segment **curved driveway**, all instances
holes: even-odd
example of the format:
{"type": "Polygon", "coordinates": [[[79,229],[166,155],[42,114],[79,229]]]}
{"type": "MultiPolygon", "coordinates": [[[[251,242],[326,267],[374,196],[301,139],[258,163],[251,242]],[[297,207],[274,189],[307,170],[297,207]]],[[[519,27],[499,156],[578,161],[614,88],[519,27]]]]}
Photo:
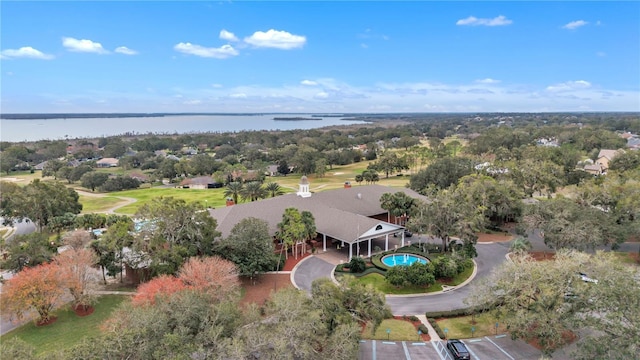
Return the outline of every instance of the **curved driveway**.
{"type": "MultiPolygon", "coordinates": [[[[449,291],[435,294],[410,296],[387,296],[386,300],[394,314],[400,315],[423,314],[428,311],[446,311],[466,307],[462,300],[470,293],[469,285],[449,291]]],[[[310,291],[313,280],[324,277],[331,277],[334,265],[316,256],[312,256],[299,263],[292,275],[292,279],[295,285],[303,290],[310,291]]],[[[500,243],[480,244],[476,245],[478,256],[475,260],[477,265],[476,277],[468,284],[474,283],[479,279],[488,275],[493,269],[504,261],[509,249],[510,242],[500,243]]]]}

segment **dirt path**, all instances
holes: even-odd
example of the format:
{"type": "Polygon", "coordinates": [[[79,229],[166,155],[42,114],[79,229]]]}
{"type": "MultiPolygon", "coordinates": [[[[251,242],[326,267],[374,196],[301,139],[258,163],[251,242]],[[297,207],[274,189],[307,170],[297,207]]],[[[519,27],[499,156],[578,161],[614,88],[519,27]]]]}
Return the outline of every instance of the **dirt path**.
{"type": "Polygon", "coordinates": [[[109,214],[113,213],[118,209],[131,204],[137,202],[137,199],[128,197],[116,196],[103,194],[99,194],[75,189],[81,195],[91,197],[112,197],[120,199],[125,201],[121,203],[104,211],[99,213],[105,213],[109,214]]]}

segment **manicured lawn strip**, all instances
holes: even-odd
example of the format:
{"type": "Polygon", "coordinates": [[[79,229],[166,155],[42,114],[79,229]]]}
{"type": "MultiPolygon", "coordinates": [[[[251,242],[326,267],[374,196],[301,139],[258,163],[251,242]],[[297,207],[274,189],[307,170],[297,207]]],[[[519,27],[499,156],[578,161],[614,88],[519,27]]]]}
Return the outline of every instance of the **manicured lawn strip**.
{"type": "Polygon", "coordinates": [[[464,339],[472,337],[471,326],[475,327],[473,337],[479,337],[493,335],[497,334],[496,333],[495,323],[499,322],[498,333],[505,333],[506,329],[502,323],[489,313],[485,313],[475,316],[476,323],[472,325],[472,316],[467,316],[441,319],[437,319],[438,324],[442,330],[447,329],[447,338],[451,339],[458,338],[464,339]]]}
{"type": "Polygon", "coordinates": [[[184,200],[190,203],[197,202],[210,207],[221,207],[225,206],[224,188],[214,189],[193,189],[171,188],[152,188],[148,189],[140,189],[123,191],[111,193],[114,196],[128,197],[137,199],[138,201],[116,210],[117,213],[124,214],[135,214],[140,207],[154,199],[160,197],[171,197],[184,200]]]}
{"type": "Polygon", "coordinates": [[[126,201],[112,196],[97,197],[91,196],[86,196],[80,195],[79,202],[83,205],[82,214],[91,213],[96,213],[105,212],[121,203],[126,203],[126,201]]]}
{"type": "MultiPolygon", "coordinates": [[[[21,179],[21,181],[14,182],[21,186],[29,184],[33,179],[42,179],[41,171],[37,171],[31,174],[30,171],[20,171],[18,172],[11,172],[10,175],[5,175],[7,174],[3,172],[0,176],[0,180],[2,178],[12,178],[21,179]]],[[[54,178],[49,178],[52,179],[54,178]]]]}
{"type": "Polygon", "coordinates": [[[377,289],[387,294],[403,295],[412,294],[417,294],[433,292],[442,291],[442,287],[440,283],[436,283],[431,286],[427,288],[420,287],[416,286],[409,286],[398,288],[390,284],[386,281],[384,276],[376,273],[372,273],[358,278],[359,281],[365,284],[370,284],[377,289]]]}
{"type": "Polygon", "coordinates": [[[385,319],[377,329],[375,334],[371,334],[371,329],[368,325],[362,335],[362,339],[368,339],[397,341],[401,341],[413,339],[417,340],[417,332],[413,324],[407,321],[394,319],[385,319]],[[390,331],[388,335],[387,332],[388,328],[390,331]]]}
{"type": "Polygon", "coordinates": [[[446,285],[455,286],[456,286],[462,283],[468,279],[471,275],[473,273],[474,267],[469,267],[459,274],[455,276],[452,280],[446,283],[446,285]]]}
{"type": "Polygon", "coordinates": [[[128,296],[118,295],[107,295],[100,297],[98,305],[96,304],[94,313],[88,316],[82,317],[77,316],[68,306],[55,312],[58,317],[56,322],[50,325],[41,327],[37,327],[31,322],[4,335],[0,338],[1,342],[16,337],[20,338],[35,348],[37,353],[40,354],[61,349],[69,348],[80,342],[81,338],[98,335],[100,331],[99,327],[102,323],[122,301],[128,299],[128,296]]]}

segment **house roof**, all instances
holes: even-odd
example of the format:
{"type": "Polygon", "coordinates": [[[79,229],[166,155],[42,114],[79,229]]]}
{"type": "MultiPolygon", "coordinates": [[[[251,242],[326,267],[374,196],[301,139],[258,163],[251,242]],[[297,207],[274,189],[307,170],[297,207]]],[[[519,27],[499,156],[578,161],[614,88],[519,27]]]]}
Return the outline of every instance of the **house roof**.
{"type": "Polygon", "coordinates": [[[270,235],[274,235],[278,229],[276,225],[282,221],[282,215],[286,208],[293,207],[301,211],[310,211],[315,219],[317,232],[350,243],[387,233],[395,232],[403,227],[369,217],[387,212],[380,207],[380,197],[385,193],[404,192],[413,197],[424,199],[427,198],[409,189],[403,188],[394,188],[378,185],[366,185],[349,188],[344,188],[316,193],[309,197],[304,198],[292,193],[259,201],[240,204],[217,209],[209,209],[210,213],[218,222],[218,229],[224,237],[228,236],[233,226],[245,218],[252,217],[264,220],[268,223],[270,235]]]}
{"type": "Polygon", "coordinates": [[[618,154],[619,150],[601,149],[598,155],[598,158],[604,157],[608,159],[609,160],[611,160],[618,154]]]}
{"type": "Polygon", "coordinates": [[[115,164],[117,165],[119,160],[115,158],[104,158],[97,161],[96,164],[115,164]]]}
{"type": "Polygon", "coordinates": [[[183,180],[180,184],[183,185],[206,185],[216,183],[216,182],[212,177],[208,176],[199,176],[201,177],[197,177],[183,180]]]}

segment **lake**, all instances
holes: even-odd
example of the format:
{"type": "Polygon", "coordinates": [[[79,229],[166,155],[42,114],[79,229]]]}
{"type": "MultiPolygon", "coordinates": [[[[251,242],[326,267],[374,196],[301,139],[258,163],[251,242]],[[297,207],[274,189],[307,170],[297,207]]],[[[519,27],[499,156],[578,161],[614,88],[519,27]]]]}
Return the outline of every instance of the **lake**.
{"type": "Polygon", "coordinates": [[[311,114],[276,114],[236,115],[171,115],[159,117],[125,117],[103,118],[83,118],[16,120],[2,119],[0,126],[0,140],[10,142],[33,141],[46,139],[51,140],[58,140],[68,138],[91,138],[111,136],[126,134],[179,134],[217,132],[236,132],[250,130],[259,130],[263,131],[276,130],[311,129],[339,125],[365,124],[368,122],[353,120],[344,120],[340,117],[317,117],[318,120],[311,120],[279,121],[273,118],[312,118],[311,114]]]}

